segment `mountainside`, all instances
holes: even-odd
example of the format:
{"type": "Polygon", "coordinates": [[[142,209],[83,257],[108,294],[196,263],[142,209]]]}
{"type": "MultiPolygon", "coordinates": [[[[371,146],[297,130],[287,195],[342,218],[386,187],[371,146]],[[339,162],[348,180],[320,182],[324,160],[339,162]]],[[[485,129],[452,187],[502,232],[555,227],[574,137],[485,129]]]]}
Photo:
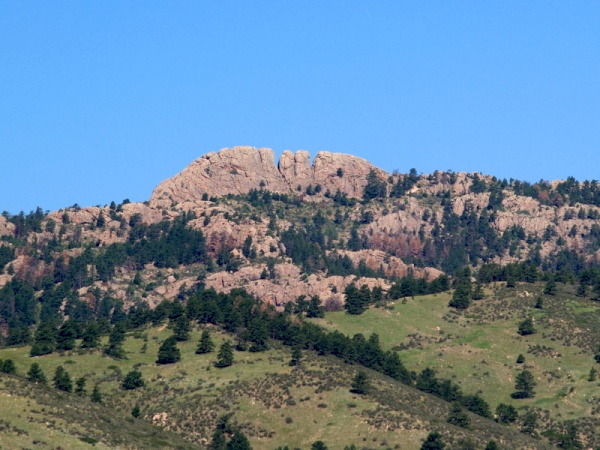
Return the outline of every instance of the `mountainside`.
{"type": "MultiPolygon", "coordinates": [[[[176,330],[178,317],[189,317],[195,327],[221,329],[238,343],[236,352],[266,352],[268,339],[315,353],[335,356],[352,365],[346,379],[350,381],[358,364],[403,383],[402,389],[415,388],[474,411],[479,393],[494,409],[499,402],[531,407],[539,419],[538,431],[525,433],[539,439],[539,446],[560,443],[573,419],[577,421],[581,439],[589,446],[597,446],[597,398],[590,369],[600,360],[600,307],[600,189],[596,182],[561,181],[530,183],[474,173],[437,172],[429,174],[386,172],[355,156],[320,151],[311,163],[308,151],[284,152],[276,165],[273,150],[237,147],[201,156],[177,175],[158,184],[149,200],[90,207],[71,206],[57,211],[0,215],[0,337],[5,348],[0,357],[15,359],[21,376],[27,371],[30,358],[21,351],[54,363],[56,352],[75,360],[76,346],[61,347],[61,339],[80,344],[93,322],[104,337],[120,327],[125,334],[149,330],[164,341],[164,325],[176,330]],[[571,383],[555,389],[574,389],[565,395],[543,387],[540,401],[509,399],[514,382],[504,355],[477,344],[485,334],[485,342],[503,342],[501,353],[516,348],[540,358],[555,358],[531,363],[540,384],[566,368],[571,383]],[[306,323],[316,324],[332,333],[382,333],[372,344],[386,356],[379,362],[361,360],[362,336],[339,350],[335,335],[322,337],[306,323]],[[493,373],[506,373],[489,388],[467,376],[458,382],[466,391],[458,396],[450,381],[465,361],[478,368],[483,358],[493,373]],[[411,311],[405,301],[415,297],[431,306],[398,324],[389,318],[411,311]],[[448,379],[419,384],[419,373],[431,366],[448,379]],[[381,308],[385,316],[348,326],[345,318],[368,317],[372,308],[381,308]],[[531,328],[544,327],[533,339],[512,331],[529,319],[531,328]],[[396,359],[412,364],[406,372],[390,370],[396,359]],[[477,361],[457,349],[468,344],[468,353],[487,352],[477,361]],[[291,342],[281,329],[304,336],[291,342]],[[454,355],[440,366],[436,360],[447,354],[454,355]],[[568,395],[573,405],[559,402],[568,395]],[[513,332],[515,342],[504,340],[513,332]],[[389,340],[382,331],[391,328],[389,340]],[[326,345],[318,339],[334,339],[326,345]]],[[[421,411],[411,419],[423,425],[410,435],[412,449],[433,430],[431,423],[458,449],[460,438],[421,411]]],[[[160,424],[196,445],[207,445],[212,428],[186,430],[180,422],[160,424]]],[[[266,437],[256,429],[270,425],[244,419],[254,445],[279,445],[287,442],[266,437]]],[[[516,448],[535,448],[513,425],[505,442],[516,448]]],[[[376,410],[403,411],[410,402],[392,406],[373,393],[376,410]]],[[[157,412],[147,400],[137,399],[148,417],[157,412]]],[[[78,375],[103,384],[96,372],[77,371],[78,375]]],[[[111,350],[104,357],[108,365],[124,356],[111,350]]],[[[133,403],[119,403],[116,386],[114,406],[126,411],[133,403]]],[[[220,412],[237,407],[247,401],[237,398],[220,412]]],[[[149,386],[160,389],[160,370],[149,386]]],[[[292,432],[289,442],[307,444],[292,432]]],[[[510,369],[528,371],[510,360],[510,369]]],[[[217,407],[208,401],[202,415],[217,407]]],[[[210,413],[210,426],[216,425],[216,413],[210,413]]],[[[177,402],[173,400],[169,415],[175,414],[177,402]]],[[[477,441],[477,432],[462,436],[477,441]]],[[[340,431],[350,424],[334,422],[340,431]]],[[[193,391],[185,382],[178,389],[193,391]]]]}

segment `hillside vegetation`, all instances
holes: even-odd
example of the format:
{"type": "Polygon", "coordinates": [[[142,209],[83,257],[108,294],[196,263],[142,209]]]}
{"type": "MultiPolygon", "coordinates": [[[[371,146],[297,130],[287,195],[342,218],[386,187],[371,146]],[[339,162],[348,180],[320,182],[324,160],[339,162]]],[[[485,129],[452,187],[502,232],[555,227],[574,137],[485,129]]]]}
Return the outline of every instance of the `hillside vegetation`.
{"type": "Polygon", "coordinates": [[[74,205],[57,212],[3,213],[0,219],[0,393],[8,405],[1,418],[8,448],[96,446],[198,448],[320,448],[435,448],[437,439],[453,448],[599,448],[600,278],[600,191],[596,182],[559,181],[533,183],[455,172],[388,174],[353,156],[320,153],[310,167],[307,154],[286,154],[276,168],[269,150],[242,147],[204,156],[157,188],[148,203],[124,202],[85,208],[74,205]]]}

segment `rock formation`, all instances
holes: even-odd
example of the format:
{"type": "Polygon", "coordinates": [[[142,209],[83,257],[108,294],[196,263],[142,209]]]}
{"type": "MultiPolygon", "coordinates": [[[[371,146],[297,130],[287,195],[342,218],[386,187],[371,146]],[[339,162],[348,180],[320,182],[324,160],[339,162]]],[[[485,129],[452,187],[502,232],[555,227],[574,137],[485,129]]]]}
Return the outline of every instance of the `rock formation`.
{"type": "Polygon", "coordinates": [[[264,189],[280,193],[304,192],[309,185],[315,187],[320,184],[322,193],[329,191],[333,195],[337,190],[355,198],[361,197],[366,183],[366,177],[371,170],[375,170],[382,179],[388,177],[386,172],[376,168],[364,159],[350,155],[326,152],[319,152],[310,166],[310,154],[305,151],[292,152],[284,151],[276,167],[274,153],[270,148],[234,147],[223,149],[217,153],[209,153],[197,159],[179,174],[160,183],[154,191],[150,200],[150,205],[168,207],[172,204],[187,201],[201,201],[203,197],[208,197],[247,193],[252,189],[264,189]]]}

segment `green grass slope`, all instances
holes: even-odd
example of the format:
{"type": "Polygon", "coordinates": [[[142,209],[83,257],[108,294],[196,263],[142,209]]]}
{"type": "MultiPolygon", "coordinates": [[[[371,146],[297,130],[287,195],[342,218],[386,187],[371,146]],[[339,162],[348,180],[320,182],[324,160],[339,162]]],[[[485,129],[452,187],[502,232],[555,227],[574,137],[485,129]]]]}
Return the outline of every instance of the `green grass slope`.
{"type": "MultiPolygon", "coordinates": [[[[92,404],[89,399],[44,388],[7,376],[2,379],[0,395],[14,399],[4,404],[3,416],[15,430],[5,448],[33,447],[40,448],[76,448],[89,445],[80,439],[97,441],[96,447],[130,446],[140,448],[157,448],[167,443],[178,448],[183,439],[191,446],[203,447],[209,444],[218,416],[232,412],[231,421],[247,435],[255,449],[274,449],[285,444],[292,448],[308,448],[317,440],[322,440],[332,449],[341,449],[353,443],[359,448],[389,448],[418,449],[429,431],[439,431],[453,448],[472,444],[481,449],[492,438],[504,448],[529,449],[548,447],[542,442],[531,439],[519,431],[469,413],[471,429],[458,428],[445,422],[452,405],[371,371],[367,371],[373,388],[365,396],[351,393],[349,388],[359,367],[306,351],[301,366],[289,367],[290,349],[277,347],[261,353],[235,352],[235,365],[222,369],[214,368],[216,353],[201,355],[194,354],[201,331],[194,330],[191,341],[178,344],[183,357],[177,364],[159,365],[155,363],[159,344],[172,333],[163,327],[131,333],[125,341],[127,359],[115,360],[104,356],[99,352],[78,351],[32,358],[28,356],[28,347],[0,349],[0,359],[14,359],[18,374],[24,376],[33,361],[38,362],[50,379],[58,365],[64,366],[73,378],[86,377],[89,392],[97,383],[103,396],[103,405],[92,404]],[[132,369],[141,370],[146,387],[125,392],[120,386],[125,375],[132,369]],[[131,410],[136,406],[140,407],[141,419],[132,419],[131,410]],[[162,430],[178,437],[168,439],[162,430]]],[[[213,337],[217,345],[230,337],[214,330],[213,337]]]]}

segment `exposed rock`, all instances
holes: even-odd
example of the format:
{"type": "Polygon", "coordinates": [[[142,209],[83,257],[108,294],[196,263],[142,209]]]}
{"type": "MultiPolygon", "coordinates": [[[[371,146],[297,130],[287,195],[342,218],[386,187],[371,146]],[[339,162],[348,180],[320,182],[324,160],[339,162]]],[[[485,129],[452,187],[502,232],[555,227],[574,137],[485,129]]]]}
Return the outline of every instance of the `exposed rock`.
{"type": "Polygon", "coordinates": [[[14,224],[11,223],[7,221],[5,217],[1,216],[0,217],[0,236],[8,235],[14,233],[14,224]]]}
{"type": "Polygon", "coordinates": [[[364,159],[350,155],[325,152],[318,152],[311,167],[309,153],[305,151],[292,152],[284,150],[277,168],[274,158],[274,153],[270,148],[234,147],[221,150],[217,153],[209,153],[197,159],[179,174],[162,182],[154,191],[150,200],[150,205],[166,207],[188,201],[197,202],[207,197],[246,193],[253,189],[263,188],[278,193],[298,193],[298,186],[303,193],[308,185],[320,185],[322,193],[328,191],[333,195],[337,190],[355,198],[361,197],[370,171],[374,169],[383,180],[389,175],[384,171],[376,168],[364,159]]]}

